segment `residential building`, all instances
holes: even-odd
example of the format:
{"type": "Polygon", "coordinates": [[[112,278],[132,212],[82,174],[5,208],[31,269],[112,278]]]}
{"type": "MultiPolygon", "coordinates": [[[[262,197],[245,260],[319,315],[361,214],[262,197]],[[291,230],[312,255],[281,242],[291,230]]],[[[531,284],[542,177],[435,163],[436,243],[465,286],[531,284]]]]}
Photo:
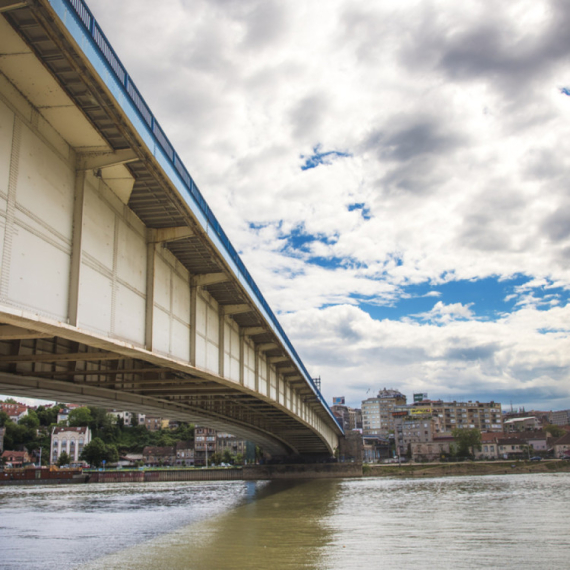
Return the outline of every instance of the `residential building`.
{"type": "Polygon", "coordinates": [[[174,463],[178,466],[193,466],[195,462],[194,452],[195,454],[194,443],[193,439],[186,441],[178,441],[175,446],[176,458],[174,463]]]}
{"type": "Polygon", "coordinates": [[[377,435],[386,436],[394,431],[394,419],[392,415],[395,406],[406,405],[406,397],[397,390],[385,388],[379,391],[377,397],[367,399],[362,402],[362,427],[364,435],[377,435]]]}
{"type": "Polygon", "coordinates": [[[570,424],[570,410],[562,410],[558,411],[551,412],[551,424],[562,426],[570,424]]]}
{"type": "Polygon", "coordinates": [[[70,458],[70,463],[81,463],[80,456],[84,446],[91,442],[91,430],[87,427],[59,427],[55,426],[52,430],[50,449],[50,464],[56,464],[60,455],[65,452],[70,458]]]}
{"type": "Polygon", "coordinates": [[[20,403],[6,403],[0,402],[0,411],[6,413],[12,421],[17,423],[19,420],[28,414],[28,406],[20,403]]]}
{"type": "Polygon", "coordinates": [[[348,407],[349,423],[349,430],[362,430],[362,414],[361,409],[348,407]]]}
{"type": "Polygon", "coordinates": [[[449,454],[451,450],[451,446],[455,440],[450,436],[442,436],[440,437],[434,437],[431,442],[417,442],[411,443],[411,450],[412,460],[415,462],[427,462],[436,461],[449,454]]]}
{"type": "Polygon", "coordinates": [[[176,446],[148,446],[143,449],[143,460],[146,466],[172,466],[176,464],[176,446]]]}
{"type": "Polygon", "coordinates": [[[503,422],[504,427],[504,431],[508,433],[526,431],[531,431],[540,430],[542,426],[541,422],[538,418],[534,416],[524,417],[508,419],[503,422]]]}
{"type": "Polygon", "coordinates": [[[416,443],[426,443],[430,442],[441,433],[441,419],[437,416],[433,416],[431,412],[417,413],[417,410],[412,409],[410,411],[415,413],[403,416],[401,411],[394,412],[394,432],[396,449],[396,453],[403,457],[411,451],[411,444],[416,443]]]}
{"type": "Polygon", "coordinates": [[[161,429],[162,429],[162,418],[161,418],[157,416],[150,416],[146,415],[145,418],[144,424],[146,428],[150,431],[157,431],[161,429]]]}
{"type": "Polygon", "coordinates": [[[555,441],[553,445],[554,455],[557,458],[570,458],[570,431],[555,441]]]}
{"type": "Polygon", "coordinates": [[[145,414],[135,413],[136,412],[122,411],[112,410],[107,412],[109,415],[114,417],[118,420],[122,420],[124,426],[131,427],[137,425],[145,425],[145,414]]]}
{"type": "Polygon", "coordinates": [[[240,454],[245,457],[247,442],[232,435],[227,433],[220,432],[216,434],[216,452],[223,455],[226,450],[233,456],[240,454]]]}
{"type": "Polygon", "coordinates": [[[16,468],[22,467],[26,464],[31,462],[30,456],[27,451],[7,451],[2,452],[1,458],[4,466],[10,466],[16,468]]]}
{"type": "Polygon", "coordinates": [[[216,431],[212,429],[203,427],[195,426],[195,440],[194,444],[195,446],[194,457],[195,465],[200,466],[207,466],[210,462],[209,458],[216,452],[216,431]]]}
{"type": "Polygon", "coordinates": [[[527,458],[529,453],[528,446],[524,440],[514,437],[507,437],[503,438],[498,438],[497,442],[498,446],[498,457],[501,459],[522,459],[527,458]]]}
{"type": "Polygon", "coordinates": [[[481,449],[474,449],[474,458],[477,459],[488,460],[497,459],[499,451],[498,444],[498,440],[499,436],[504,437],[504,434],[499,434],[491,432],[481,433],[481,449]]]}
{"type": "Polygon", "coordinates": [[[444,402],[440,400],[424,400],[413,405],[418,409],[428,409],[441,420],[441,429],[442,433],[450,433],[456,428],[478,429],[482,432],[492,432],[503,433],[503,420],[501,404],[492,401],[487,403],[475,401],[459,402],[455,401],[451,402],[444,402]]]}

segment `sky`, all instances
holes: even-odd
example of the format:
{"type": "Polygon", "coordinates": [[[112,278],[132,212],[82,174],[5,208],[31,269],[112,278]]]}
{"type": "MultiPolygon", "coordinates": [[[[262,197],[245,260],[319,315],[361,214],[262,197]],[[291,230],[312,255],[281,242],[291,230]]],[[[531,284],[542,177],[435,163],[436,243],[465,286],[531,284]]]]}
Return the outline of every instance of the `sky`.
{"type": "Polygon", "coordinates": [[[397,388],[411,399],[416,391],[435,399],[498,401],[505,407],[547,410],[570,408],[570,189],[570,3],[560,0],[513,0],[506,2],[429,0],[368,2],[357,0],[162,0],[88,0],[88,5],[235,246],[312,375],[321,377],[324,397],[342,396],[354,407],[383,388],[397,388]]]}

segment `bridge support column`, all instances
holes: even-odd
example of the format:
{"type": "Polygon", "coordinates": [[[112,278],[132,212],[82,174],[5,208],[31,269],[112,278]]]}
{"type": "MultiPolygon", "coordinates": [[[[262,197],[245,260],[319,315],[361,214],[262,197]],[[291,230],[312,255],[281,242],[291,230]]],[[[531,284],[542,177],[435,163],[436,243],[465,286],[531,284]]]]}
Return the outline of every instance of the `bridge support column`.
{"type": "Polygon", "coordinates": [[[218,307],[219,314],[218,337],[219,353],[218,358],[219,356],[218,372],[220,377],[225,377],[225,314],[224,308],[221,304],[218,307]]]}
{"type": "Polygon", "coordinates": [[[82,255],[83,243],[83,223],[85,191],[85,170],[78,168],[75,173],[75,178],[72,239],[71,252],[70,273],[68,307],[68,317],[69,323],[73,326],[78,326],[79,322],[79,295],[82,255]]]}
{"type": "Polygon", "coordinates": [[[245,337],[242,331],[240,331],[239,340],[239,383],[244,386],[245,378],[245,337]]]}
{"type": "Polygon", "coordinates": [[[147,229],[147,256],[146,279],[146,299],[145,322],[145,348],[151,352],[153,343],[154,317],[155,280],[155,264],[156,242],[155,232],[151,229],[147,229]]]}
{"type": "Polygon", "coordinates": [[[197,360],[196,355],[197,323],[197,285],[190,285],[190,332],[189,330],[190,337],[190,364],[195,367],[197,360]]]}

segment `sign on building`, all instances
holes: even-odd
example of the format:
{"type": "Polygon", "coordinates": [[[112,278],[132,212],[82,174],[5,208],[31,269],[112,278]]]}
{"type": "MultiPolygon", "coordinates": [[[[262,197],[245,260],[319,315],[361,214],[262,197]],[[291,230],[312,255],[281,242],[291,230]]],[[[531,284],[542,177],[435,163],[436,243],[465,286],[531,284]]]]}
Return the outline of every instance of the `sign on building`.
{"type": "Polygon", "coordinates": [[[415,402],[420,402],[428,399],[428,394],[426,393],[415,393],[413,396],[414,403],[415,402]]]}
{"type": "Polygon", "coordinates": [[[344,396],[342,397],[333,397],[333,405],[345,405],[345,398],[344,396]]]}

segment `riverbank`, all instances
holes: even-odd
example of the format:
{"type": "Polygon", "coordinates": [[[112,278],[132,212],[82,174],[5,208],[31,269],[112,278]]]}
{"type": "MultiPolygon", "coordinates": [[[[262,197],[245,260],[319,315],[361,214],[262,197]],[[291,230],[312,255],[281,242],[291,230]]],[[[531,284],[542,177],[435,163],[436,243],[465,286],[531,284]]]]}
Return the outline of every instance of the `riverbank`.
{"type": "Polygon", "coordinates": [[[547,460],[539,462],[521,461],[466,462],[454,463],[428,463],[424,464],[418,463],[394,465],[363,465],[363,477],[387,477],[398,478],[431,477],[474,475],[521,474],[536,473],[544,473],[563,472],[570,473],[570,461],[556,460],[547,460]]]}

